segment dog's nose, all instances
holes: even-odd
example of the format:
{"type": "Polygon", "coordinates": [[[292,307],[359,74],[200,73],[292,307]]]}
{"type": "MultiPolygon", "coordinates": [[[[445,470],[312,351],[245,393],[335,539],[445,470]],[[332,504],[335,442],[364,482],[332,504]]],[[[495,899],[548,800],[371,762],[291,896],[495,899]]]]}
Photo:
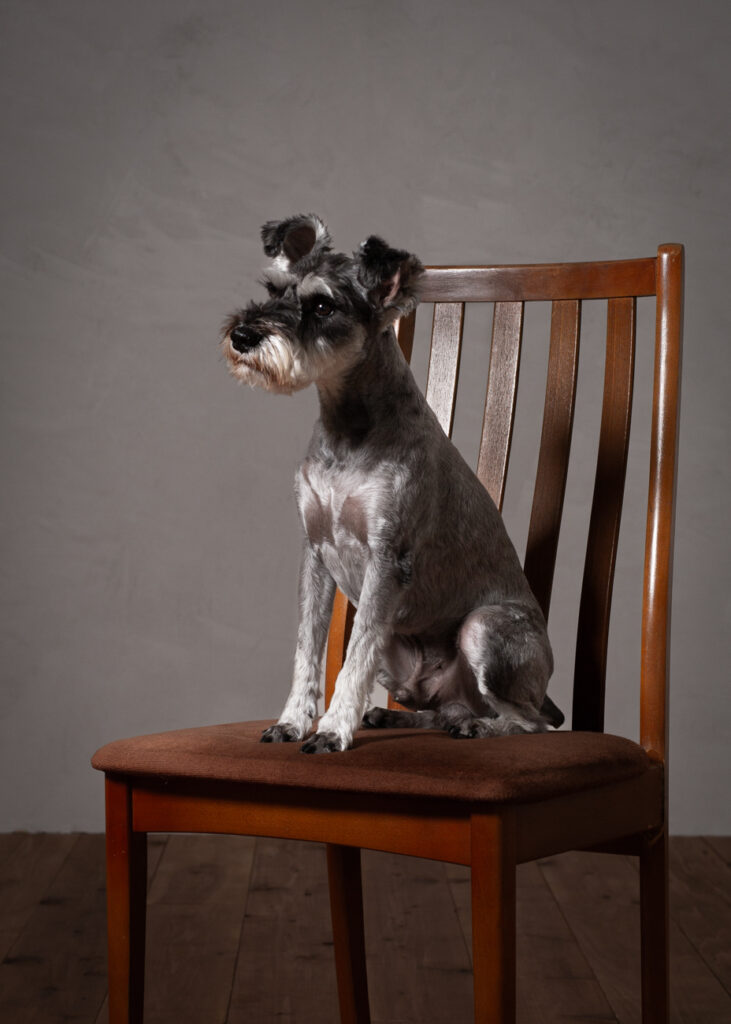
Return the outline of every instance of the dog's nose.
{"type": "Polygon", "coordinates": [[[261,335],[254,329],[243,324],[239,324],[231,330],[229,337],[233,348],[240,353],[244,353],[256,347],[261,342],[261,335]]]}

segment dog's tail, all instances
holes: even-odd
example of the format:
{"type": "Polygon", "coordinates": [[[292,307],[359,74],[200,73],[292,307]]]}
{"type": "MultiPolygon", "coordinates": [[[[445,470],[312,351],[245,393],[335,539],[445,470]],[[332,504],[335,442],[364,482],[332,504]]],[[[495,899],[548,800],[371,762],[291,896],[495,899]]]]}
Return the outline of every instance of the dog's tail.
{"type": "Polygon", "coordinates": [[[546,695],[541,706],[541,714],[552,727],[558,728],[565,722],[565,717],[561,710],[557,707],[550,697],[546,695]]]}

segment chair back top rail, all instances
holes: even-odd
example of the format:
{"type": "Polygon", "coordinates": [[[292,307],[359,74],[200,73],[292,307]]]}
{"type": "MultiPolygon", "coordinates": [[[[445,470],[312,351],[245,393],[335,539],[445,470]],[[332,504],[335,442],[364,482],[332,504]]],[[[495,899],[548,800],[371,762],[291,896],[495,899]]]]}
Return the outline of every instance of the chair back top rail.
{"type": "Polygon", "coordinates": [[[603,299],[632,296],[647,296],[656,294],[655,272],[657,259],[651,257],[631,260],[597,262],[467,267],[427,267],[420,289],[421,302],[497,302],[550,301],[562,299],[603,299]]]}

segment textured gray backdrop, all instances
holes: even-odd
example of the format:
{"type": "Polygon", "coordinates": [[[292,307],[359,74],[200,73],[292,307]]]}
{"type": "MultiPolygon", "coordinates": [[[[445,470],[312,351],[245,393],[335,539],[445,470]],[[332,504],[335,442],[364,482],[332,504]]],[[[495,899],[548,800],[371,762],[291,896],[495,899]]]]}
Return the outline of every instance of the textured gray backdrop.
{"type": "MultiPolygon", "coordinates": [[[[659,241],[685,242],[688,268],[672,671],[672,829],[677,832],[731,832],[728,762],[728,410],[729,8],[714,2],[519,2],[235,2],[231,0],[4,0],[1,13],[2,195],[2,689],[0,695],[1,829],[100,829],[103,780],[87,766],[94,747],[126,733],[277,714],[290,678],[299,541],[290,480],[317,409],[313,392],[286,399],[240,389],[228,378],[217,352],[217,329],[225,312],[250,295],[261,260],[257,230],[264,219],[313,209],[328,221],[337,243],[348,250],[373,231],[433,262],[510,262],[652,255],[659,241]]],[[[579,562],[591,485],[582,477],[595,455],[601,366],[602,317],[588,306],[581,369],[589,391],[580,399],[551,632],[560,662],[552,692],[565,705],[579,562]]],[[[610,666],[609,729],[637,736],[638,566],[644,535],[647,442],[631,448],[627,520],[621,541],[610,666]]],[[[539,306],[528,314],[519,416],[505,515],[520,550],[524,544],[543,391],[547,311],[539,306]]],[[[469,456],[481,414],[488,321],[479,312],[470,321],[457,436],[469,456]]],[[[638,388],[649,380],[649,348],[638,356],[638,388]]],[[[638,431],[649,424],[646,401],[633,414],[638,431]]],[[[642,303],[640,327],[650,327],[651,311],[642,303]]]]}

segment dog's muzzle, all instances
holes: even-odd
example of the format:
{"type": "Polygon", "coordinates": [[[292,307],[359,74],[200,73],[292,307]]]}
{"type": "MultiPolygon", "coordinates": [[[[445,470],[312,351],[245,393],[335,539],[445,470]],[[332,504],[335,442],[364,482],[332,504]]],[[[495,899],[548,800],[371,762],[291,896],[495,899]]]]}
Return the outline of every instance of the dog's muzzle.
{"type": "Polygon", "coordinates": [[[243,354],[257,347],[263,339],[263,335],[253,328],[243,324],[239,324],[231,330],[229,336],[232,347],[241,354],[243,354]]]}

